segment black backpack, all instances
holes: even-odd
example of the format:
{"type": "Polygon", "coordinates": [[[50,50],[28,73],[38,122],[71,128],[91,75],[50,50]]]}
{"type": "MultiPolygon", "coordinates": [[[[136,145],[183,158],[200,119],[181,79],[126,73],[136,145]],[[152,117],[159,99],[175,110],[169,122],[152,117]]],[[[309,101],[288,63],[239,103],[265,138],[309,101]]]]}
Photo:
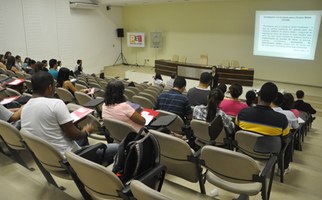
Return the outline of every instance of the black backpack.
{"type": "Polygon", "coordinates": [[[156,166],[160,163],[160,154],[159,145],[155,137],[145,129],[143,127],[138,133],[134,132],[130,132],[122,141],[119,146],[118,152],[116,156],[113,168],[113,172],[117,175],[124,184],[126,184],[131,180],[143,174],[156,166]],[[146,133],[143,135],[142,133],[146,133]]]}

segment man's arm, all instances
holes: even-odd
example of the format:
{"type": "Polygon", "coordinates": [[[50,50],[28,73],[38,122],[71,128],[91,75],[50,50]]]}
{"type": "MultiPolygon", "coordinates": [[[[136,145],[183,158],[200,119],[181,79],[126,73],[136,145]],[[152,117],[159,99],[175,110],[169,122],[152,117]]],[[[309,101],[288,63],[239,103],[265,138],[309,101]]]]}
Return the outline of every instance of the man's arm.
{"type": "Polygon", "coordinates": [[[89,124],[83,127],[82,131],[76,128],[76,127],[71,121],[64,124],[60,125],[63,131],[68,138],[72,140],[79,140],[84,138],[87,137],[87,132],[88,134],[93,130],[93,126],[89,124]]]}

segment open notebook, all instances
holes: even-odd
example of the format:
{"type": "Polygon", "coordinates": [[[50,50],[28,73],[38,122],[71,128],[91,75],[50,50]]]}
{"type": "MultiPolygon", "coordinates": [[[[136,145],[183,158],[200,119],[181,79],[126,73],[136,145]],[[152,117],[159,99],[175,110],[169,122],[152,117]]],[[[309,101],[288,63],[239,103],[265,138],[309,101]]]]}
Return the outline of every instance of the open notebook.
{"type": "Polygon", "coordinates": [[[79,108],[71,113],[71,115],[73,119],[73,123],[74,123],[80,120],[90,114],[94,112],[94,110],[89,108],[88,108],[83,107],[79,108]]]}
{"type": "Polygon", "coordinates": [[[0,102],[0,104],[5,105],[14,101],[18,99],[19,98],[21,97],[19,96],[15,96],[11,97],[5,98],[0,102]]]}
{"type": "Polygon", "coordinates": [[[140,113],[142,117],[144,117],[146,121],[145,125],[151,124],[150,123],[151,121],[158,116],[159,112],[152,110],[153,109],[144,108],[140,113]]]}

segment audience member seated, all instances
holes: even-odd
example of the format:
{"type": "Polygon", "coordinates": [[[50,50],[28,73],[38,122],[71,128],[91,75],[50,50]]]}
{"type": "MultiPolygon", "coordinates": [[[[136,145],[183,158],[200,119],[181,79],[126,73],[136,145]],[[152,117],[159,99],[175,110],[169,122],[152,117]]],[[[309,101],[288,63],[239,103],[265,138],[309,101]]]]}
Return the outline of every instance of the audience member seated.
{"type": "Polygon", "coordinates": [[[170,78],[166,83],[166,87],[171,88],[173,87],[173,84],[176,77],[176,74],[174,73],[172,74],[171,74],[170,78]]]}
{"type": "Polygon", "coordinates": [[[222,83],[221,83],[216,87],[219,89],[223,92],[224,95],[224,97],[227,90],[227,88],[226,84],[222,83]]]}
{"type": "Polygon", "coordinates": [[[22,69],[22,63],[21,56],[17,55],[15,57],[15,66],[20,72],[22,69]]]}
{"type": "Polygon", "coordinates": [[[211,82],[211,74],[207,72],[203,72],[200,76],[199,85],[190,89],[189,90],[187,94],[188,99],[191,106],[203,105],[207,105],[207,100],[209,93],[209,85],[211,82]]]}
{"type": "Polygon", "coordinates": [[[272,109],[277,112],[284,114],[287,118],[290,125],[291,129],[297,129],[299,126],[298,122],[298,118],[294,115],[294,113],[289,110],[283,110],[280,106],[282,105],[284,97],[282,93],[278,92],[276,97],[275,99],[271,104],[272,109]]]}
{"type": "Polygon", "coordinates": [[[133,108],[126,102],[126,98],[124,96],[124,86],[122,82],[117,80],[111,80],[107,85],[105,95],[105,102],[102,107],[102,117],[103,119],[108,118],[118,119],[119,120],[125,122],[129,124],[137,131],[139,131],[145,124],[145,119],[133,108]]]}
{"type": "Polygon", "coordinates": [[[77,61],[77,65],[75,67],[74,71],[75,73],[78,69],[80,65],[82,68],[82,60],[78,59],[77,61]]]}
{"type": "Polygon", "coordinates": [[[187,96],[186,96],[181,93],[185,90],[186,85],[186,81],[185,78],[181,77],[176,77],[173,87],[170,91],[161,93],[158,98],[156,103],[154,107],[155,110],[159,109],[174,113],[181,117],[184,121],[185,123],[189,123],[191,121],[192,117],[192,110],[188,99],[187,96]]]}
{"type": "Polygon", "coordinates": [[[40,70],[48,72],[49,71],[47,67],[48,65],[48,64],[47,60],[42,60],[43,66],[44,67],[40,70]]]}
{"type": "MultiPolygon", "coordinates": [[[[69,150],[75,151],[80,149],[80,147],[75,140],[79,140],[86,139],[94,127],[90,124],[87,124],[81,131],[73,124],[73,120],[66,106],[62,100],[54,98],[53,97],[55,90],[53,77],[47,72],[40,71],[32,76],[32,81],[33,95],[31,100],[22,108],[21,119],[22,128],[52,144],[62,155],[69,150]]],[[[108,144],[104,155],[105,161],[111,161],[118,150],[118,144],[108,144]]],[[[97,154],[101,155],[105,152],[97,152],[97,154]]]]}
{"type": "Polygon", "coordinates": [[[36,61],[32,59],[30,59],[28,63],[28,65],[25,70],[26,72],[27,73],[31,75],[34,73],[34,69],[36,64],[36,61]]]}
{"type": "Polygon", "coordinates": [[[294,108],[300,111],[302,111],[306,112],[310,114],[315,114],[316,112],[316,110],[308,103],[304,102],[304,92],[302,90],[298,90],[296,93],[297,100],[295,101],[294,108]]]}
{"type": "MultiPolygon", "coordinates": [[[[290,131],[287,118],[284,114],[276,112],[270,107],[271,102],[276,98],[278,90],[276,85],[271,82],[266,82],[261,88],[259,94],[258,100],[258,104],[254,107],[248,107],[241,110],[238,115],[235,122],[236,126],[236,130],[242,129],[248,131],[255,132],[259,134],[271,136],[282,136],[283,141],[288,140],[290,131]]],[[[284,163],[285,173],[290,172],[289,164],[292,152],[291,145],[289,145],[285,152],[284,159],[284,163]]],[[[286,144],[283,142],[282,147],[286,144]]]]}
{"type": "Polygon", "coordinates": [[[5,72],[7,69],[4,63],[5,63],[4,56],[3,54],[0,54],[0,68],[2,68],[5,72]]]}
{"type": "Polygon", "coordinates": [[[294,114],[297,118],[301,115],[299,115],[299,111],[296,109],[294,109],[294,98],[292,94],[290,93],[285,93],[283,96],[283,103],[281,104],[281,108],[284,110],[289,110],[294,113],[294,114]]]}
{"type": "Polygon", "coordinates": [[[248,107],[247,104],[243,103],[238,100],[239,97],[242,93],[243,92],[242,87],[243,86],[238,83],[233,83],[229,88],[229,92],[231,96],[231,99],[225,98],[221,103],[219,107],[222,111],[223,111],[228,115],[235,117],[236,117],[240,110],[241,110],[244,108],[248,107]]]}
{"type": "Polygon", "coordinates": [[[16,72],[20,72],[19,71],[16,67],[15,65],[16,63],[15,57],[11,56],[10,56],[7,58],[6,65],[7,70],[10,70],[16,73],[16,72]]]}
{"type": "Polygon", "coordinates": [[[83,74],[83,69],[82,65],[79,65],[77,69],[74,73],[76,77],[83,74]]]}
{"type": "Polygon", "coordinates": [[[27,57],[23,60],[25,61],[22,63],[22,70],[26,71],[27,68],[29,64],[30,59],[31,58],[27,57]]]}
{"type": "Polygon", "coordinates": [[[162,88],[166,85],[164,84],[163,81],[161,74],[157,73],[156,73],[154,77],[154,85],[159,87],[162,88]]]}
{"type": "Polygon", "coordinates": [[[246,96],[246,104],[251,107],[251,106],[255,106],[257,103],[257,96],[255,91],[254,90],[250,90],[246,93],[245,98],[246,96]]]}
{"type": "Polygon", "coordinates": [[[56,81],[58,77],[57,65],[58,67],[57,61],[56,59],[52,59],[49,61],[49,65],[50,67],[48,73],[50,73],[53,77],[56,81]]]}
{"type": "MultiPolygon", "coordinates": [[[[57,80],[57,87],[61,87],[68,90],[73,94],[77,91],[76,87],[74,85],[69,79],[70,74],[70,70],[67,68],[63,67],[59,70],[57,80]]],[[[90,90],[88,89],[82,89],[81,92],[87,93],[90,90]]]]}
{"type": "Polygon", "coordinates": [[[7,60],[11,55],[12,57],[12,53],[9,51],[7,51],[4,56],[4,64],[8,63],[7,62],[7,60]]]}
{"type": "Polygon", "coordinates": [[[226,114],[218,107],[221,102],[224,99],[224,95],[220,89],[216,88],[216,89],[210,91],[208,98],[208,104],[207,106],[203,105],[199,105],[194,107],[193,112],[193,118],[196,119],[206,121],[210,123],[211,122],[218,116],[221,116],[224,126],[230,129],[232,133],[234,129],[234,124],[226,114]]]}

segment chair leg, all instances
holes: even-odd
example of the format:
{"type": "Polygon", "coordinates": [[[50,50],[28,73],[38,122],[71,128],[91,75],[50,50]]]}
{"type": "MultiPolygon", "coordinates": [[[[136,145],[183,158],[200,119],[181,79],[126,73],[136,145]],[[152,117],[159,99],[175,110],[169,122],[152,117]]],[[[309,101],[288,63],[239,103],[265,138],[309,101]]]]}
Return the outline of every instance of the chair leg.
{"type": "Polygon", "coordinates": [[[240,194],[240,196],[236,199],[234,200],[249,200],[249,196],[245,194],[240,194]]]}
{"type": "Polygon", "coordinates": [[[61,164],[68,172],[71,176],[74,182],[82,195],[85,200],[92,200],[92,198],[87,192],[84,185],[79,178],[73,169],[67,161],[62,161],[61,164]]]}
{"type": "Polygon", "coordinates": [[[277,163],[275,163],[272,168],[271,174],[270,177],[267,191],[267,195],[265,196],[267,196],[267,200],[271,199],[270,198],[270,195],[272,187],[273,180],[276,164],[277,163]]]}

